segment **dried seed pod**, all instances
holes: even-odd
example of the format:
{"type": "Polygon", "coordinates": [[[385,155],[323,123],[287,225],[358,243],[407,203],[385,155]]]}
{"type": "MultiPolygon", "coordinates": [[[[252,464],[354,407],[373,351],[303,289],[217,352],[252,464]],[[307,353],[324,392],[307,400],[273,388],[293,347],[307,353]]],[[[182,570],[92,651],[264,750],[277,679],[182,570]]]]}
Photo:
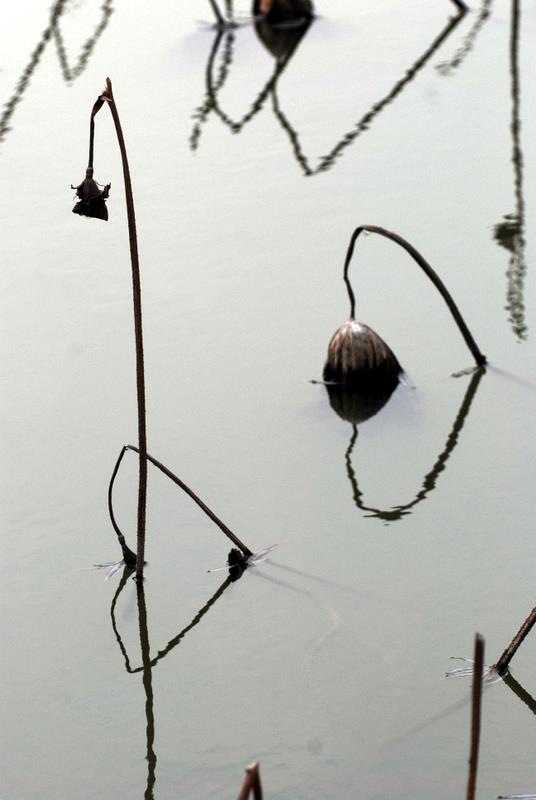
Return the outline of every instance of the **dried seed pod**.
{"type": "Polygon", "coordinates": [[[323,373],[324,380],[349,387],[362,387],[366,385],[387,383],[395,386],[402,369],[394,353],[375,331],[366,325],[351,319],[344,323],[335,333],[330,341],[323,373]]]}

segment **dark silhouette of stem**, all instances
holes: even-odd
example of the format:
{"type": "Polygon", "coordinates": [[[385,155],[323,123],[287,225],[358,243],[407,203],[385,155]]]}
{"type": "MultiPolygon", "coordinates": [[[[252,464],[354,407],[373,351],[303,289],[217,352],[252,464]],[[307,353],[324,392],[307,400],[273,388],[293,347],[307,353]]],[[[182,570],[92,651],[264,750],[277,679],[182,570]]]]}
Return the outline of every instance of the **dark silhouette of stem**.
{"type": "MultiPolygon", "coordinates": [[[[150,660],[150,666],[154,667],[158,662],[164,658],[179,644],[188,632],[198,625],[201,620],[209,610],[230,585],[233,581],[231,577],[227,577],[218,588],[203,607],[199,611],[188,625],[181,630],[176,636],[172,638],[162,650],[159,650],[156,656],[150,660]]],[[[112,601],[110,612],[112,627],[118,644],[124,659],[126,671],[130,674],[135,674],[143,671],[144,666],[132,667],[125,647],[119,632],[115,618],[115,609],[119,597],[131,572],[126,567],[120,583],[112,601]]]]}
{"type": "Polygon", "coordinates": [[[431,470],[425,475],[420,489],[412,501],[386,510],[370,507],[363,502],[363,493],[359,487],[354,467],[352,466],[351,457],[357,439],[358,429],[356,425],[352,425],[353,432],[345,456],[347,474],[351,484],[354,502],[359,509],[369,512],[373,516],[388,522],[392,522],[400,519],[408,513],[412,508],[425,499],[435,489],[437,481],[440,475],[447,467],[447,462],[458,443],[461,432],[470,410],[480,382],[486,370],[481,368],[474,372],[468,385],[463,399],[443,449],[437,458],[431,470]]]}
{"type": "Polygon", "coordinates": [[[484,662],[484,639],[477,633],[475,639],[474,664],[472,695],[471,745],[469,763],[469,774],[467,787],[466,800],[474,800],[476,787],[480,738],[481,718],[481,704],[484,662]]]}
{"type": "Polygon", "coordinates": [[[507,672],[510,662],[521,645],[536,623],[536,607],[534,607],[496,663],[495,668],[496,672],[502,676],[507,672]]]}
{"type": "MultiPolygon", "coordinates": [[[[155,466],[194,500],[194,501],[204,512],[242,552],[246,558],[249,558],[253,553],[204,502],[194,491],[163,464],[147,453],[145,459],[155,466]]],[[[122,449],[115,466],[108,489],[108,502],[111,520],[116,533],[121,536],[124,542],[124,537],[118,526],[113,512],[112,499],[112,494],[114,482],[121,462],[126,451],[131,450],[139,453],[139,449],[132,445],[125,445],[122,449]]]]}
{"type": "Polygon", "coordinates": [[[133,306],[135,333],[137,403],[138,412],[139,474],[137,528],[136,579],[141,580],[143,576],[145,540],[147,474],[146,414],[142,322],[141,285],[134,204],[129,166],[124,139],[119,116],[113,94],[111,81],[107,77],[105,90],[95,103],[91,112],[90,123],[89,167],[93,168],[94,118],[106,100],[109,106],[114,123],[122,161],[126,200],[132,275],[133,306]]]}
{"type": "Polygon", "coordinates": [[[472,50],[475,44],[476,39],[484,25],[491,15],[490,10],[493,0],[484,0],[481,7],[472,26],[464,38],[461,45],[450,60],[437,65],[436,69],[444,76],[451,74],[460,66],[472,50]]]}
{"type": "Polygon", "coordinates": [[[507,672],[502,676],[504,682],[529,709],[536,715],[536,699],[529,694],[509,672],[507,672]]]}
{"type": "Polygon", "coordinates": [[[146,699],[145,707],[146,721],[146,757],[148,768],[147,782],[144,796],[145,800],[153,800],[154,796],[153,790],[156,779],[156,768],[157,758],[154,748],[155,729],[152,681],[152,668],[150,656],[150,647],[147,622],[147,614],[144,591],[143,580],[136,581],[138,609],[139,632],[143,668],[143,683],[146,699]]]}
{"type": "Polygon", "coordinates": [[[481,353],[460,312],[452,297],[439,277],[429,264],[413,246],[399,235],[382,227],[374,225],[361,225],[356,228],[351,237],[346,256],[343,275],[347,288],[351,304],[350,318],[354,320],[355,308],[355,297],[348,276],[348,271],[357,238],[364,231],[377,233],[395,242],[410,254],[438,290],[449,309],[460,331],[478,366],[486,365],[486,357],[481,353]]]}
{"type": "Polygon", "coordinates": [[[113,487],[118,470],[126,449],[124,446],[114,468],[108,490],[108,508],[111,521],[123,553],[123,558],[126,565],[131,568],[135,568],[136,564],[136,555],[128,546],[124,536],[115,519],[113,510],[112,495],[113,487]]]}
{"type": "Polygon", "coordinates": [[[448,21],[444,28],[425,51],[404,74],[403,76],[381,100],[377,101],[339,141],[326,156],[322,157],[315,169],[310,165],[300,143],[298,134],[294,129],[282,110],[276,92],[278,86],[273,86],[272,95],[274,113],[289,138],[295,157],[306,176],[313,176],[329,170],[343,151],[351,145],[355,139],[370,129],[372,123],[378,114],[396,98],[416,76],[423,68],[429,60],[462,21],[464,14],[459,14],[448,21]]]}
{"type": "Polygon", "coordinates": [[[209,0],[211,6],[214,14],[216,18],[217,24],[219,26],[225,26],[225,20],[215,0],[209,0]]]}

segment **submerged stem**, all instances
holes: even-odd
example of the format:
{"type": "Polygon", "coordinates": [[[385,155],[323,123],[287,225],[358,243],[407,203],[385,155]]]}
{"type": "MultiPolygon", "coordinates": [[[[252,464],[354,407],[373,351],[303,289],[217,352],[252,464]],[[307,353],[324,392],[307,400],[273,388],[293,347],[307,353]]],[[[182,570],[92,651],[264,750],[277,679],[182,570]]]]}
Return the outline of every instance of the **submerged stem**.
{"type": "Polygon", "coordinates": [[[408,252],[421,268],[437,289],[445,301],[460,331],[478,366],[486,365],[486,358],[479,349],[454,300],[437,274],[419,252],[408,242],[397,234],[382,227],[373,225],[361,225],[354,230],[348,248],[345,260],[343,276],[349,296],[351,308],[350,319],[355,319],[355,297],[348,276],[348,271],[357,238],[364,231],[376,233],[392,240],[408,252]]]}

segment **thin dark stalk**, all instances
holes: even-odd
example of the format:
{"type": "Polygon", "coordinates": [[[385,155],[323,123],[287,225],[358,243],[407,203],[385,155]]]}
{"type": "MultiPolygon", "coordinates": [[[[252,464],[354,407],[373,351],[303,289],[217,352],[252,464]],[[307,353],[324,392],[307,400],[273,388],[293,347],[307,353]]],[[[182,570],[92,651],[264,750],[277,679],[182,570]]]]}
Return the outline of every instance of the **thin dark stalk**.
{"type": "Polygon", "coordinates": [[[113,486],[122,460],[127,448],[124,446],[114,467],[108,490],[108,508],[111,521],[123,553],[123,557],[126,565],[133,569],[136,565],[136,554],[128,547],[124,536],[116,521],[113,510],[112,496],[113,486]]]}
{"type": "MultiPolygon", "coordinates": [[[[204,512],[242,552],[246,558],[249,558],[253,553],[204,502],[194,491],[163,464],[154,458],[150,454],[146,454],[146,460],[153,464],[165,475],[194,500],[194,501],[204,512]]],[[[139,453],[139,449],[132,445],[125,445],[122,450],[116,463],[110,482],[108,492],[108,502],[111,520],[116,533],[121,536],[124,542],[124,537],[118,526],[113,512],[112,499],[113,487],[118,470],[126,450],[130,450],[139,453]]]]}
{"type": "Polygon", "coordinates": [[[259,762],[255,762],[247,767],[245,771],[246,773],[241,789],[238,796],[237,800],[247,800],[253,792],[253,800],[262,800],[263,795],[259,771],[259,762]]]}
{"type": "Polygon", "coordinates": [[[322,157],[315,168],[311,165],[301,146],[298,134],[282,110],[276,93],[277,85],[272,89],[272,96],[274,113],[289,138],[295,157],[306,176],[313,176],[331,169],[342,152],[351,145],[353,141],[370,129],[371,125],[376,117],[397,97],[425,66],[463,19],[463,14],[459,14],[448,21],[445,27],[426,50],[403,75],[403,76],[382,99],[376,102],[355,124],[351,130],[344,134],[328,154],[322,157]]]}
{"type": "Polygon", "coordinates": [[[469,763],[469,774],[467,787],[466,800],[474,800],[476,788],[481,722],[481,705],[484,663],[484,641],[480,634],[476,634],[475,639],[474,664],[472,695],[471,743],[469,763]]]}
{"type": "Polygon", "coordinates": [[[503,675],[503,681],[529,709],[532,713],[536,715],[536,699],[530,695],[508,671],[507,673],[503,675]]]}
{"type": "MultiPolygon", "coordinates": [[[[190,623],[171,639],[163,649],[158,651],[157,655],[150,660],[150,666],[155,667],[159,661],[166,657],[183,639],[193,628],[197,626],[205,615],[221,596],[224,592],[234,581],[228,576],[222,583],[211,597],[197,613],[190,623]]],[[[124,659],[126,671],[130,674],[135,674],[143,671],[144,667],[142,661],[142,666],[136,667],[131,666],[127,651],[124,645],[118,629],[115,617],[115,608],[120,594],[126,584],[127,579],[131,572],[126,567],[123,576],[113,599],[110,610],[112,627],[118,644],[124,659]]]]}
{"type": "Polygon", "coordinates": [[[355,297],[348,276],[348,271],[357,238],[364,231],[377,233],[395,242],[408,252],[417,263],[438,290],[448,307],[460,331],[478,366],[486,365],[486,357],[481,353],[460,312],[452,297],[439,277],[429,264],[413,246],[399,235],[382,227],[373,225],[361,225],[354,230],[348,248],[345,260],[343,277],[346,284],[351,306],[350,318],[355,319],[355,297]]]}
{"type": "Polygon", "coordinates": [[[154,796],[153,790],[156,779],[156,768],[157,758],[154,748],[155,729],[153,691],[152,686],[152,668],[150,654],[150,647],[147,622],[147,614],[143,582],[137,581],[137,592],[139,631],[143,670],[143,683],[146,699],[145,707],[146,717],[146,757],[148,769],[146,789],[144,795],[145,800],[153,800],[154,796]]]}
{"type": "Polygon", "coordinates": [[[217,24],[219,26],[225,25],[225,20],[215,0],[209,0],[211,6],[214,14],[216,18],[217,24]]]}
{"type": "Polygon", "coordinates": [[[90,136],[89,167],[93,166],[94,117],[101,108],[104,100],[108,102],[114,123],[122,160],[127,210],[132,276],[133,304],[135,333],[137,402],[138,412],[139,472],[137,530],[136,579],[140,581],[143,577],[145,541],[147,473],[146,415],[141,296],[141,285],[133,195],[128,161],[124,139],[117,108],[113,95],[111,81],[107,77],[105,90],[94,105],[90,120],[90,136]]]}
{"type": "Polygon", "coordinates": [[[351,460],[352,454],[358,435],[357,425],[352,425],[353,432],[345,456],[347,474],[351,484],[354,501],[357,507],[363,511],[370,512],[369,516],[376,517],[387,522],[391,522],[401,519],[430,494],[435,489],[437,481],[440,475],[447,467],[447,463],[459,440],[461,432],[469,413],[480,382],[485,372],[484,367],[475,370],[468,385],[463,399],[443,449],[438,456],[432,468],[424,477],[421,488],[410,502],[392,507],[388,509],[380,509],[366,505],[363,499],[363,493],[359,486],[357,476],[351,460]]]}
{"type": "Polygon", "coordinates": [[[460,13],[461,14],[466,13],[468,9],[468,6],[461,0],[452,0],[458,9],[460,13]]]}
{"type": "Polygon", "coordinates": [[[502,676],[507,672],[510,663],[515,654],[529,633],[536,623],[536,607],[534,607],[496,663],[495,668],[496,672],[502,676]]]}

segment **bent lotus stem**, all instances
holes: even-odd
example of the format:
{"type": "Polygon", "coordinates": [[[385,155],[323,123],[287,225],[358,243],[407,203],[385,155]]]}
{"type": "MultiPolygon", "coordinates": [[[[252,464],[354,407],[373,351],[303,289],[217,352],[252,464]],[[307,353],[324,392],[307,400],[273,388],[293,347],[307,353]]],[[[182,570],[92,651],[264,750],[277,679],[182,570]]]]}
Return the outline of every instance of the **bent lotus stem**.
{"type": "Polygon", "coordinates": [[[350,240],[345,260],[343,277],[349,294],[351,308],[350,319],[355,319],[355,297],[348,276],[348,272],[357,239],[363,231],[379,234],[395,242],[410,254],[438,290],[448,307],[477,365],[482,366],[486,364],[487,360],[478,347],[454,300],[437,274],[419,252],[408,242],[397,234],[382,227],[373,225],[361,225],[355,229],[350,240]]]}
{"type": "Polygon", "coordinates": [[[529,633],[536,623],[536,607],[534,607],[496,663],[495,668],[496,672],[502,676],[508,671],[510,662],[521,645],[529,633]]]}
{"type": "MultiPolygon", "coordinates": [[[[194,501],[204,512],[236,546],[244,555],[246,559],[252,556],[253,552],[228,528],[192,489],[163,464],[151,456],[150,454],[146,453],[146,460],[154,465],[165,475],[194,500],[194,501]]],[[[125,445],[122,449],[113,471],[108,490],[108,504],[111,521],[124,553],[126,545],[125,539],[115,519],[112,500],[113,488],[118,471],[123,458],[127,450],[131,450],[138,453],[140,452],[138,448],[133,445],[125,445]]],[[[132,552],[126,547],[127,551],[132,552]]]]}
{"type": "MultiPolygon", "coordinates": [[[[93,168],[94,138],[94,118],[105,101],[109,106],[115,127],[122,163],[126,198],[131,264],[135,337],[138,422],[139,464],[136,570],[136,579],[141,580],[143,576],[145,544],[147,477],[146,410],[142,323],[141,286],[135,214],[130,172],[123,133],[117,108],[113,94],[111,80],[106,78],[106,87],[93,106],[90,119],[89,168],[93,168]]],[[[132,550],[125,555],[125,545],[120,541],[127,565],[127,557],[132,558],[132,550]]]]}

